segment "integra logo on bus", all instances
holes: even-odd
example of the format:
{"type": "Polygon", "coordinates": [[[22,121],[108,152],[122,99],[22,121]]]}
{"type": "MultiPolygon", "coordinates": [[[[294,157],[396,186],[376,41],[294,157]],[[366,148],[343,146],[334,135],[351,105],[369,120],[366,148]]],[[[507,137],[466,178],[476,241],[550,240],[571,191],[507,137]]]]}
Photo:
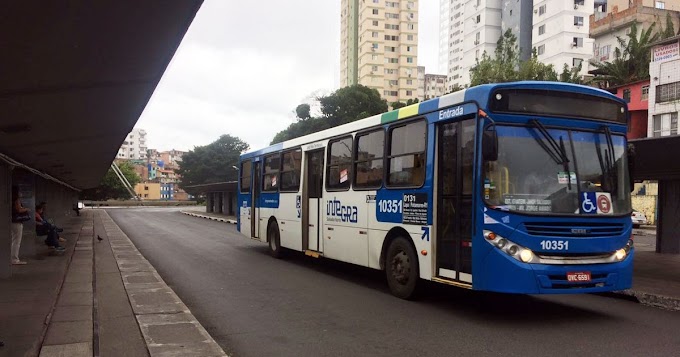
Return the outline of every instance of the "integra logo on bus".
{"type": "Polygon", "coordinates": [[[357,206],[345,206],[338,200],[334,196],[334,199],[327,201],[327,221],[339,222],[343,222],[358,223],[358,210],[357,206]]]}
{"type": "Polygon", "coordinates": [[[446,109],[439,112],[439,120],[448,119],[455,117],[460,116],[464,114],[464,110],[463,106],[458,106],[458,107],[446,109]]]}

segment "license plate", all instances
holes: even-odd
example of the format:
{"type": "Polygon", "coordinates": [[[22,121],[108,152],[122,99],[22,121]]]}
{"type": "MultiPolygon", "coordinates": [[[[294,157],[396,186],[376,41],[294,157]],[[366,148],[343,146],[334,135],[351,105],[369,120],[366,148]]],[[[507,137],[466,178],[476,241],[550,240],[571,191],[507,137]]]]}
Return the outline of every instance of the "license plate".
{"type": "Polygon", "coordinates": [[[591,273],[589,272],[567,272],[567,281],[570,282],[590,282],[591,280],[591,273]]]}

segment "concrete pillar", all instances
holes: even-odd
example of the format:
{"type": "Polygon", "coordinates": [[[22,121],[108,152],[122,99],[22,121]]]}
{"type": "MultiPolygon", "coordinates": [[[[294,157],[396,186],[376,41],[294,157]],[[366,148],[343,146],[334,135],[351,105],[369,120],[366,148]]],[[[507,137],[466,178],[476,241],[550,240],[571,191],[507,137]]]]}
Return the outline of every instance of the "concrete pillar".
{"type": "Polygon", "coordinates": [[[11,236],[10,232],[11,214],[11,172],[9,167],[3,163],[0,163],[0,279],[5,279],[11,277],[11,262],[10,258],[11,246],[11,236]]]}
{"type": "Polygon", "coordinates": [[[238,199],[237,194],[236,192],[231,192],[230,205],[231,203],[231,215],[236,215],[237,211],[238,204],[237,199],[238,199]]]}
{"type": "Polygon", "coordinates": [[[209,213],[213,212],[213,196],[212,192],[207,192],[206,195],[206,212],[209,213]]]}
{"type": "Polygon", "coordinates": [[[665,253],[680,254],[680,200],[677,199],[680,197],[680,180],[659,180],[658,220],[657,227],[657,240],[656,249],[657,253],[665,253]]]}
{"type": "Polygon", "coordinates": [[[220,205],[220,213],[224,214],[228,214],[228,211],[226,206],[227,200],[225,196],[226,196],[226,192],[219,192],[220,201],[219,199],[220,205]]]}
{"type": "MultiPolygon", "coordinates": [[[[36,184],[36,179],[35,175],[27,171],[19,169],[15,169],[12,173],[12,185],[18,186],[19,190],[19,195],[23,206],[29,209],[32,218],[34,218],[36,200],[35,196],[36,184]]],[[[35,257],[37,252],[36,247],[36,242],[37,238],[35,230],[35,220],[32,219],[23,223],[23,236],[19,254],[21,259],[28,257],[35,257]]]]}

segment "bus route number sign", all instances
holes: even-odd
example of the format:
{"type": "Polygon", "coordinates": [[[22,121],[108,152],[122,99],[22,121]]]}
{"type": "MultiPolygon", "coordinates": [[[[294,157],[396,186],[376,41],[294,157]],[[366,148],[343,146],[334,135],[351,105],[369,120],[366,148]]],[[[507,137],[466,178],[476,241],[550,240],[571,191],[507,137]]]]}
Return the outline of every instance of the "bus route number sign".
{"type": "Polygon", "coordinates": [[[403,224],[426,225],[428,224],[428,193],[410,193],[403,195],[403,213],[402,222],[403,224]]]}

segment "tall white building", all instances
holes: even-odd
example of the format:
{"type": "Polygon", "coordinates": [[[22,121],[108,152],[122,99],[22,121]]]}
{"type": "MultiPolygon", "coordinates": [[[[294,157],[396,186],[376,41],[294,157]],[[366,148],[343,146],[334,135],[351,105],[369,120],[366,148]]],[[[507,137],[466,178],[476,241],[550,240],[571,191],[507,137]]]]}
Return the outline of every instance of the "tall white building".
{"type": "MultiPolygon", "coordinates": [[[[559,74],[566,63],[569,68],[585,61],[580,75],[586,75],[588,70],[587,61],[592,58],[593,48],[593,40],[589,38],[589,16],[594,13],[594,0],[441,0],[440,9],[445,9],[444,3],[448,4],[448,21],[449,27],[447,33],[440,28],[440,36],[445,36],[449,40],[446,44],[448,57],[447,86],[449,91],[456,85],[463,87],[470,84],[469,71],[484,52],[493,57],[497,42],[505,30],[510,29],[516,37],[521,60],[527,60],[531,55],[532,49],[537,51],[539,61],[553,65],[559,74]]],[[[446,23],[440,17],[440,24],[446,23]]],[[[440,37],[440,45],[444,46],[443,42],[440,37]]],[[[440,50],[440,62],[443,57],[440,50]]]]}
{"type": "Polygon", "coordinates": [[[450,92],[455,85],[463,87],[466,83],[463,82],[463,57],[464,51],[463,47],[464,37],[465,13],[465,4],[466,0],[440,0],[448,3],[448,31],[440,31],[440,36],[445,36],[446,40],[439,43],[446,47],[442,50],[446,54],[447,66],[447,88],[450,92]]]}
{"type": "Polygon", "coordinates": [[[450,17],[450,11],[452,0],[440,0],[439,39],[439,51],[438,72],[441,74],[448,74],[448,64],[449,56],[448,52],[449,48],[448,45],[449,29],[451,20],[450,17]]]}
{"type": "Polygon", "coordinates": [[[122,159],[127,159],[146,160],[147,156],[146,131],[143,129],[133,129],[127,136],[119,149],[118,153],[117,158],[122,159]]]}
{"type": "Polygon", "coordinates": [[[546,64],[552,64],[557,72],[561,72],[565,63],[569,68],[583,64],[580,74],[585,76],[588,71],[588,61],[592,58],[594,41],[589,36],[590,23],[589,18],[594,12],[594,0],[535,0],[533,8],[533,20],[532,47],[537,50],[538,60],[546,64]]]}
{"type": "Polygon", "coordinates": [[[501,20],[502,0],[470,0],[465,2],[464,13],[464,25],[463,54],[461,80],[452,82],[467,85],[470,83],[470,79],[469,70],[476,65],[477,59],[481,59],[485,52],[492,57],[498,40],[502,34],[501,20]]]}

